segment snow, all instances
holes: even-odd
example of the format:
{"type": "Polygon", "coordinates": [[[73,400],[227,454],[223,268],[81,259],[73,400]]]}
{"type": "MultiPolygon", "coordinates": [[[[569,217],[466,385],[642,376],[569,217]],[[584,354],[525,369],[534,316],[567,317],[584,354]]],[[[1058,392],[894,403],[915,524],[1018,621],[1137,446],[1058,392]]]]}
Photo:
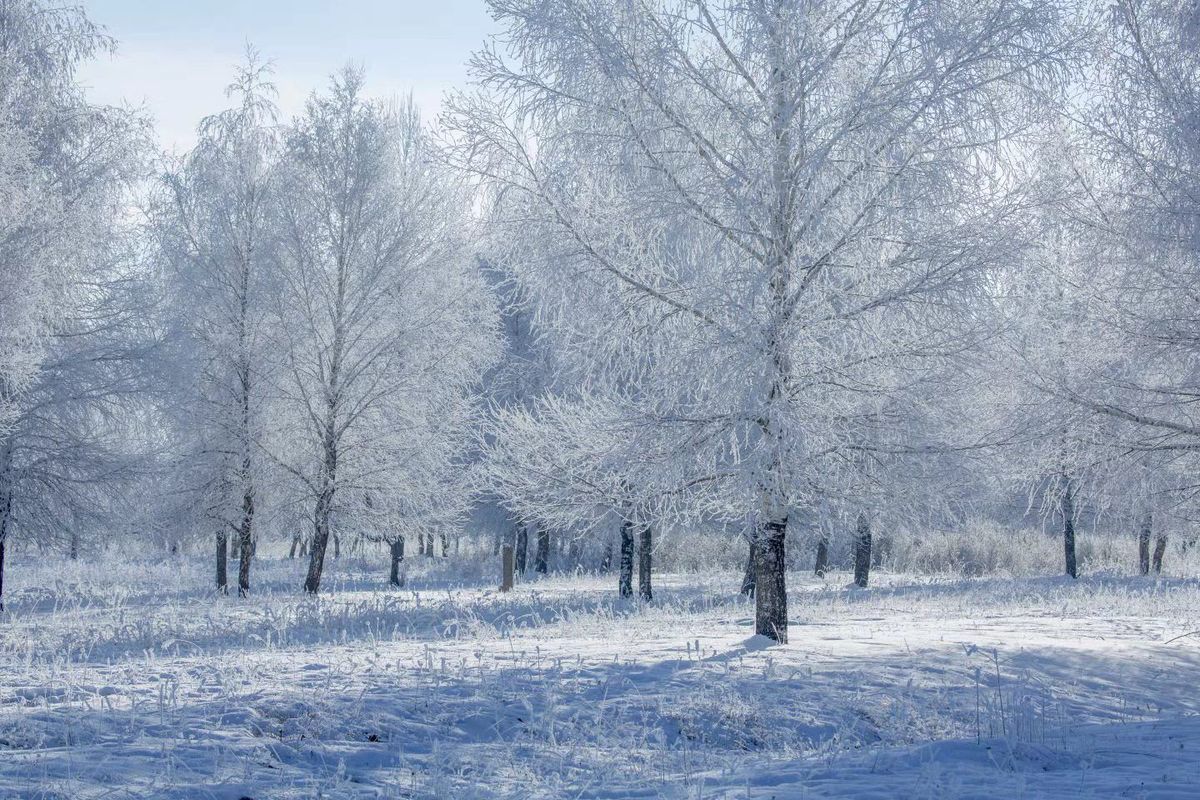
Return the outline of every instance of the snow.
{"type": "Polygon", "coordinates": [[[580,797],[589,798],[1195,797],[1200,791],[1199,638],[1200,580],[1115,577],[943,580],[884,574],[871,590],[846,589],[850,576],[837,572],[824,581],[790,574],[792,638],[785,646],[752,635],[753,605],[736,594],[737,575],[656,574],[656,599],[650,606],[617,600],[610,576],[565,576],[527,582],[507,596],[492,589],[491,575],[464,582],[446,577],[471,571],[439,559],[413,561],[407,590],[388,590],[383,552],[373,560],[332,560],[327,593],[313,600],[298,594],[304,563],[264,558],[256,568],[259,586],[250,600],[212,596],[204,561],[72,563],[12,557],[8,601],[0,637],[0,797],[75,798],[123,797],[222,798],[580,797]]]}

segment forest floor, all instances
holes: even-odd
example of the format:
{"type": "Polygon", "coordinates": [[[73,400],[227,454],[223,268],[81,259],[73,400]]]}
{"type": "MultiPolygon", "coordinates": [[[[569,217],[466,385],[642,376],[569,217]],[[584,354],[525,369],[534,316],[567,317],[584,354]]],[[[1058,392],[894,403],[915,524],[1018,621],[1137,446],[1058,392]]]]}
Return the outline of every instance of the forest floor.
{"type": "Polygon", "coordinates": [[[263,558],[256,565],[256,589],[249,601],[210,592],[207,563],[193,561],[75,563],[11,558],[0,632],[0,798],[627,798],[1200,797],[1200,633],[1200,584],[1196,579],[1116,577],[950,580],[880,573],[870,590],[847,589],[848,575],[791,575],[791,643],[780,647],[751,636],[753,606],[736,593],[737,575],[657,575],[653,604],[617,601],[610,576],[551,576],[500,595],[489,578],[456,585],[448,562],[417,560],[404,591],[383,585],[386,564],[347,559],[332,562],[320,598],[299,597],[302,563],[263,558]]]}

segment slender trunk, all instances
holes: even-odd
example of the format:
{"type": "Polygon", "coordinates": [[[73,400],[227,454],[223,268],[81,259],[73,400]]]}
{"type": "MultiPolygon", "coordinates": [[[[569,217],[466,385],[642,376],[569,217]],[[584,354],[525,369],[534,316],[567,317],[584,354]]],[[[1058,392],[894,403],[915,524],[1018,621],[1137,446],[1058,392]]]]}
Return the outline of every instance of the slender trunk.
{"type": "Polygon", "coordinates": [[[228,591],[227,586],[228,582],[227,567],[228,550],[227,545],[227,534],[223,527],[216,534],[216,586],[219,593],[224,594],[228,591]]]}
{"type": "Polygon", "coordinates": [[[754,542],[750,541],[748,547],[748,554],[742,581],[740,588],[740,593],[748,597],[753,597],[755,594],[756,572],[755,574],[754,542]]]}
{"type": "Polygon", "coordinates": [[[543,525],[539,525],[537,533],[537,544],[534,568],[536,573],[545,574],[548,572],[548,565],[550,549],[550,530],[543,525]]]}
{"type": "Polygon", "coordinates": [[[828,570],[829,556],[829,537],[827,532],[822,531],[819,536],[817,543],[814,573],[817,577],[824,578],[828,570]]]}
{"type": "Polygon", "coordinates": [[[1151,564],[1150,547],[1152,528],[1152,511],[1146,511],[1143,517],[1138,536],[1139,573],[1144,576],[1149,574],[1151,564]]]}
{"type": "Polygon", "coordinates": [[[639,595],[644,602],[653,600],[651,582],[652,560],[652,528],[647,524],[640,533],[639,550],[639,595]]]}
{"type": "Polygon", "coordinates": [[[229,560],[238,560],[240,557],[240,535],[235,535],[227,538],[229,539],[229,560]]]}
{"type": "Polygon", "coordinates": [[[787,523],[787,514],[777,519],[767,521],[755,534],[755,597],[756,601],[755,618],[755,633],[766,636],[781,643],[786,643],[788,639],[785,546],[787,523]]]}
{"type": "Polygon", "coordinates": [[[255,509],[254,494],[248,483],[243,498],[243,509],[242,520],[239,532],[240,546],[240,555],[238,575],[238,597],[244,597],[248,595],[250,586],[249,579],[251,562],[255,550],[252,538],[252,525],[255,509]]]}
{"type": "Polygon", "coordinates": [[[4,567],[6,544],[6,537],[0,529],[0,612],[4,611],[3,595],[4,579],[4,567]]]}
{"type": "Polygon", "coordinates": [[[340,538],[340,534],[336,532],[331,532],[331,536],[334,548],[333,555],[334,559],[340,558],[341,554],[340,538]]]}
{"type": "Polygon", "coordinates": [[[405,542],[403,537],[399,537],[395,541],[391,542],[390,549],[391,556],[390,575],[390,585],[398,587],[402,587],[404,583],[401,567],[404,557],[404,550],[405,542]]]}
{"type": "Polygon", "coordinates": [[[448,536],[446,532],[443,530],[439,532],[439,536],[442,549],[442,557],[445,558],[449,556],[449,547],[448,536]]]}
{"type": "Polygon", "coordinates": [[[518,576],[525,574],[527,563],[528,539],[528,525],[522,524],[517,531],[515,559],[515,571],[518,576]]]}
{"type": "Polygon", "coordinates": [[[69,556],[70,560],[74,561],[78,559],[79,551],[79,536],[77,530],[71,529],[69,541],[69,556]]]}
{"type": "Polygon", "coordinates": [[[1061,500],[1061,511],[1064,519],[1063,523],[1065,567],[1065,573],[1072,578],[1078,578],[1075,535],[1075,506],[1072,480],[1067,476],[1061,500]]]}
{"type": "Polygon", "coordinates": [[[291,541],[288,558],[294,560],[300,545],[300,538],[299,534],[294,534],[291,541]]]}
{"type": "Polygon", "coordinates": [[[870,570],[872,563],[872,534],[869,520],[865,512],[860,512],[857,519],[854,543],[855,562],[854,567],[854,581],[857,586],[864,588],[868,587],[870,570]]]}
{"type": "Polygon", "coordinates": [[[627,520],[623,520],[620,531],[620,551],[618,588],[620,597],[625,598],[631,597],[633,593],[632,583],[634,552],[634,538],[632,530],[632,523],[627,520]]]}
{"type": "Polygon", "coordinates": [[[303,558],[309,556],[309,542],[307,537],[301,537],[300,542],[299,557],[303,558]]]}
{"type": "Polygon", "coordinates": [[[1162,564],[1167,544],[1167,536],[1165,532],[1160,531],[1156,536],[1153,557],[1153,570],[1155,574],[1161,574],[1162,570],[1162,564]]]}

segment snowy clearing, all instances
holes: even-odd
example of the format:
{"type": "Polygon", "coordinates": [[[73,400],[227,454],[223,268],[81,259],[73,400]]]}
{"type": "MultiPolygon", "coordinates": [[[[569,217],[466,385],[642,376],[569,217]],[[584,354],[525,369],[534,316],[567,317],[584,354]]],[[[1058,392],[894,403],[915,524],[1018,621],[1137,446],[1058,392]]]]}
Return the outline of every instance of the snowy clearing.
{"type": "Polygon", "coordinates": [[[377,565],[345,559],[333,563],[329,593],[314,599],[297,596],[303,563],[263,560],[260,592],[248,601],[213,596],[201,563],[117,563],[83,566],[19,560],[0,638],[5,682],[0,692],[0,796],[48,798],[555,797],[1195,797],[1200,786],[1199,639],[1181,635],[1200,629],[1200,580],[1107,577],[952,581],[883,574],[870,590],[846,589],[850,576],[837,572],[824,582],[791,574],[793,641],[783,646],[753,636],[753,604],[736,593],[737,576],[660,575],[654,604],[616,600],[608,577],[551,577],[500,596],[486,579],[466,586],[448,582],[449,562],[420,562],[407,590],[383,590],[377,565]]]}

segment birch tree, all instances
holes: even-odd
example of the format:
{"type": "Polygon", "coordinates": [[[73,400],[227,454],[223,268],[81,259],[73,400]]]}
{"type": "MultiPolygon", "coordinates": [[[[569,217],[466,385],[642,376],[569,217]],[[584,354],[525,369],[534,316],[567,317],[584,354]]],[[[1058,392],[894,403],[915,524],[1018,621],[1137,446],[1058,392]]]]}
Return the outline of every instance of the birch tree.
{"type": "Polygon", "coordinates": [[[364,98],[362,73],[348,68],[334,78],[327,94],[314,95],[288,133],[281,192],[279,264],[283,278],[278,317],[285,364],[281,391],[285,418],[295,426],[277,431],[273,449],[310,498],[314,531],[305,592],[318,592],[334,515],[353,521],[369,498],[403,497],[406,469],[427,449],[448,463],[469,441],[465,432],[455,441],[470,413],[471,386],[498,355],[495,309],[469,249],[468,196],[438,168],[411,102],[396,107],[364,98]]]}
{"type": "Polygon", "coordinates": [[[80,10],[52,7],[35,0],[0,2],[0,593],[6,544],[10,536],[48,537],[60,534],[68,522],[84,523],[116,504],[105,489],[115,489],[118,474],[128,475],[120,430],[138,378],[137,363],[146,316],[144,285],[131,268],[130,230],[125,224],[131,183],[141,172],[146,136],[146,122],[132,112],[88,104],[75,74],[80,63],[112,45],[80,10]]]}
{"type": "Polygon", "coordinates": [[[984,273],[998,263],[1020,203],[995,164],[1069,57],[1060,26],[1064,5],[1043,0],[985,3],[907,2],[565,2],[551,6],[530,0],[493,0],[493,13],[506,27],[507,53],[480,53],[473,66],[486,91],[456,102],[460,162],[491,182],[514,210],[507,222],[557,244],[557,257],[528,264],[531,283],[610,283],[656,312],[661,334],[677,339],[675,372],[663,382],[680,386],[675,416],[716,433],[708,470],[736,466],[743,507],[750,512],[756,575],[756,632],[786,642],[785,538],[792,509],[810,502],[802,490],[815,453],[835,447],[856,385],[901,355],[934,361],[961,341],[961,322],[984,273]]]}
{"type": "Polygon", "coordinates": [[[216,526],[216,583],[218,591],[225,592],[227,540],[230,534],[238,538],[238,595],[249,594],[255,511],[260,492],[261,415],[271,367],[264,351],[268,304],[272,282],[272,171],[277,154],[276,111],[269,67],[252,49],[226,93],[237,105],[200,123],[198,144],[177,168],[168,171],[163,178],[164,194],[156,210],[157,224],[172,283],[174,322],[180,336],[178,356],[187,373],[177,370],[174,377],[183,382],[176,410],[185,415],[179,427],[191,433],[189,488],[204,507],[203,516],[216,526]]]}

